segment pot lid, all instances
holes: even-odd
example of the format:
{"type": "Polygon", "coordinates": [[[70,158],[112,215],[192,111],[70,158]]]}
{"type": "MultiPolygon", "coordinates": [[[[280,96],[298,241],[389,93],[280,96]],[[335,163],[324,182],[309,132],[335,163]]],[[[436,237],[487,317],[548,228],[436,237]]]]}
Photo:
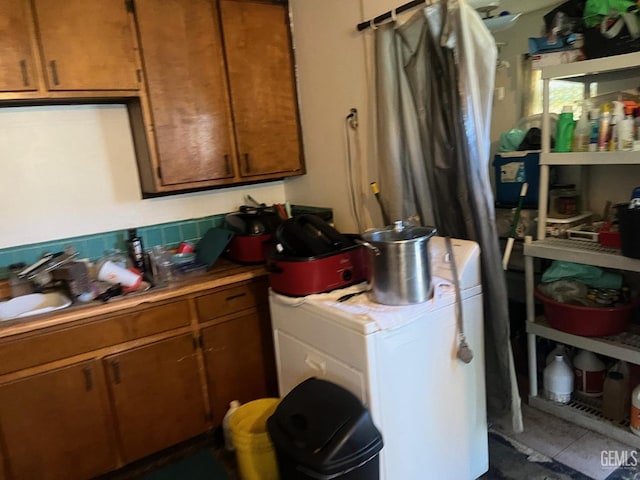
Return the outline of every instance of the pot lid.
{"type": "Polygon", "coordinates": [[[394,225],[388,226],[382,229],[372,230],[366,232],[362,234],[363,240],[374,242],[398,242],[418,240],[425,240],[434,235],[437,231],[436,227],[424,226],[418,226],[405,223],[401,221],[395,221],[394,225]]]}

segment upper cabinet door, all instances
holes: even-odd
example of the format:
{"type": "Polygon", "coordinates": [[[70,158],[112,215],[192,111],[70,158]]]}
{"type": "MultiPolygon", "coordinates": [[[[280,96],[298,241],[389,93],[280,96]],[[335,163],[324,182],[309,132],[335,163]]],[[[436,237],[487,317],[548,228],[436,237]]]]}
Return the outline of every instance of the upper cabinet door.
{"type": "Polygon", "coordinates": [[[136,0],[136,18],[146,80],[161,179],[162,185],[176,185],[194,182],[205,182],[234,177],[235,152],[227,83],[217,14],[214,1],[208,0],[136,0]]]}
{"type": "Polygon", "coordinates": [[[299,135],[297,104],[291,45],[288,26],[288,16],[285,6],[271,4],[225,0],[220,2],[226,55],[239,158],[240,173],[244,177],[265,175],[279,173],[298,174],[303,173],[299,135]]]}
{"type": "Polygon", "coordinates": [[[34,91],[38,89],[38,76],[35,68],[36,62],[36,56],[34,55],[31,30],[33,25],[29,3],[24,0],[0,0],[0,36],[2,49],[0,55],[0,91],[34,91]]]}
{"type": "Polygon", "coordinates": [[[48,87],[49,90],[135,90],[139,88],[136,55],[131,15],[124,0],[33,0],[34,11],[48,87]]]}

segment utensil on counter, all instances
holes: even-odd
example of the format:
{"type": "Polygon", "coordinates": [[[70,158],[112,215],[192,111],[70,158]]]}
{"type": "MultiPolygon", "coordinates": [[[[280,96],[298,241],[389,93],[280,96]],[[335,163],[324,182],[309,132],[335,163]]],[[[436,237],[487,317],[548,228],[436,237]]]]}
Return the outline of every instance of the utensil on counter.
{"type": "Polygon", "coordinates": [[[507,271],[509,261],[513,247],[514,242],[517,228],[524,199],[527,193],[528,185],[527,181],[522,185],[517,206],[514,214],[514,218],[512,223],[507,241],[503,258],[503,270],[507,271]]]}

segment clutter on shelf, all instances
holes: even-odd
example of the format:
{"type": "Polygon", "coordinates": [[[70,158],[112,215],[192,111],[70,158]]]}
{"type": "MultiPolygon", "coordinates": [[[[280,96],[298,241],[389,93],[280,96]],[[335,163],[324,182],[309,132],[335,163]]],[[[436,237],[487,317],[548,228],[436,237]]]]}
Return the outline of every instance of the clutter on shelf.
{"type": "Polygon", "coordinates": [[[640,28],[638,15],[640,8],[635,0],[568,0],[544,15],[544,33],[539,37],[528,38],[529,53],[534,59],[536,69],[544,66],[629,53],[640,50],[640,28]]]}

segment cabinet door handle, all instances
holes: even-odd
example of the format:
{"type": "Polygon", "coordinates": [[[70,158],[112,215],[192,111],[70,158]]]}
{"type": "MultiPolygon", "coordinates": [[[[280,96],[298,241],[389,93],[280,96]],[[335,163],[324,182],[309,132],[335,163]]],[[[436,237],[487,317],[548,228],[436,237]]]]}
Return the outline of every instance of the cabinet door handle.
{"type": "Polygon", "coordinates": [[[251,171],[250,158],[248,153],[244,153],[243,155],[245,166],[245,170],[247,173],[251,171]]]}
{"type": "Polygon", "coordinates": [[[225,170],[227,175],[231,174],[231,171],[230,156],[227,154],[224,155],[225,166],[225,170]]]}
{"type": "Polygon", "coordinates": [[[19,61],[21,72],[23,83],[25,87],[30,85],[29,80],[29,78],[27,68],[26,60],[23,59],[19,61]]]}
{"type": "Polygon", "coordinates": [[[54,60],[49,61],[52,78],[52,79],[54,85],[59,85],[59,81],[57,69],[57,64],[55,60],[54,60]]]}
{"type": "Polygon", "coordinates": [[[120,365],[118,360],[113,360],[111,363],[113,374],[114,383],[116,384],[120,384],[121,382],[121,378],[120,365]]]}
{"type": "Polygon", "coordinates": [[[83,372],[85,379],[85,389],[88,393],[89,392],[93,389],[93,385],[92,370],[90,367],[85,367],[83,368],[83,372]]]}

